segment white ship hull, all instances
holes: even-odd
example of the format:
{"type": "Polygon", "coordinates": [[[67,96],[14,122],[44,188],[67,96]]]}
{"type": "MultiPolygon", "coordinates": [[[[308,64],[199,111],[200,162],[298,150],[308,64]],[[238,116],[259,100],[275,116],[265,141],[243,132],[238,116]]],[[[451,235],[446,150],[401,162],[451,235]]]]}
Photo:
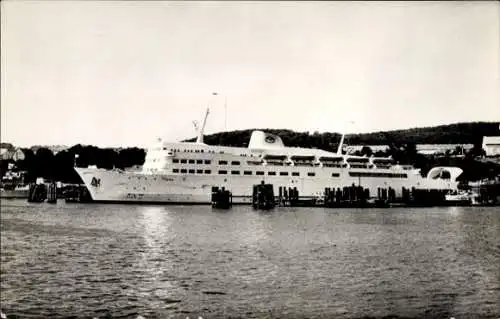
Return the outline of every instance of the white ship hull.
{"type": "Polygon", "coordinates": [[[440,167],[432,169],[426,178],[422,177],[417,169],[393,164],[390,158],[361,157],[341,154],[342,139],[337,153],[317,149],[286,147],[280,137],[260,131],[253,131],[247,148],[211,145],[203,144],[202,128],[196,143],[163,143],[160,139],[147,151],[144,164],[141,171],[108,170],[95,168],[75,168],[86,186],[93,200],[104,202],[146,202],[188,204],[211,204],[212,187],[224,188],[232,193],[234,203],[252,203],[253,185],[264,182],[273,185],[275,195],[279,194],[280,187],[296,189],[302,199],[322,196],[326,188],[341,188],[356,185],[369,190],[371,197],[377,197],[379,188],[393,188],[399,198],[402,194],[402,188],[453,190],[457,188],[456,177],[461,174],[461,169],[440,167]]]}
{"type": "MultiPolygon", "coordinates": [[[[394,188],[397,196],[402,196],[402,188],[453,190],[457,188],[457,181],[451,180],[422,178],[419,174],[410,174],[405,178],[395,178],[391,179],[376,177],[352,177],[348,174],[351,169],[317,168],[300,168],[295,170],[303,170],[302,177],[280,176],[262,176],[204,175],[156,174],[92,168],[75,168],[87,187],[93,200],[103,202],[133,202],[156,203],[189,204],[207,204],[211,203],[212,186],[223,187],[233,193],[233,203],[238,204],[251,203],[253,186],[262,182],[273,184],[276,196],[280,186],[288,188],[296,187],[301,198],[316,197],[324,193],[325,188],[341,188],[354,185],[369,189],[371,197],[377,197],[378,188],[394,188]],[[305,176],[305,171],[316,171],[315,177],[305,176]],[[336,172],[337,176],[332,178],[332,172],[336,172]]],[[[276,170],[276,168],[267,168],[267,170],[276,170]]],[[[394,172],[394,170],[387,170],[387,172],[394,172]]]]}

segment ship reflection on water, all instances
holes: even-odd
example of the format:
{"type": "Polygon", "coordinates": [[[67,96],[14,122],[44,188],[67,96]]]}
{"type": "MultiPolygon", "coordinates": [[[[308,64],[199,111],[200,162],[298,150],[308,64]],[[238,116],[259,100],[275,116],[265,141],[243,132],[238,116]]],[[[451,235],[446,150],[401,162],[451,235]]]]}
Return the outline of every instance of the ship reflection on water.
{"type": "Polygon", "coordinates": [[[155,263],[150,261],[158,261],[162,251],[168,244],[168,237],[171,220],[168,215],[168,212],[161,207],[152,207],[145,207],[142,210],[142,217],[139,222],[143,228],[142,234],[144,239],[144,249],[141,251],[142,261],[139,267],[150,272],[153,277],[157,276],[161,269],[150,268],[156,265],[155,263]]]}
{"type": "Polygon", "coordinates": [[[365,209],[279,208],[266,212],[255,211],[246,205],[222,211],[203,206],[151,206],[79,204],[69,205],[28,205],[23,201],[1,204],[1,233],[2,311],[10,316],[65,318],[69,317],[186,318],[221,318],[234,317],[257,318],[358,318],[362,317],[449,318],[498,318],[500,314],[498,265],[500,261],[500,212],[497,207],[471,207],[394,209],[365,209]]]}

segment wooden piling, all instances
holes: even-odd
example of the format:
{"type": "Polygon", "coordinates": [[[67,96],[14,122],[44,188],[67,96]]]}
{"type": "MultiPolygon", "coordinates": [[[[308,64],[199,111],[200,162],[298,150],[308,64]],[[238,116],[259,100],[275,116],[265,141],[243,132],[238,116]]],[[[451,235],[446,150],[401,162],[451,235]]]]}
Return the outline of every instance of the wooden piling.
{"type": "Polygon", "coordinates": [[[253,186],[252,206],[256,209],[273,209],[276,205],[273,186],[272,184],[266,184],[263,182],[260,184],[253,186]]]}
{"type": "Polygon", "coordinates": [[[220,189],[217,187],[212,187],[212,195],[211,199],[212,207],[214,208],[225,209],[229,209],[232,205],[232,193],[223,187],[220,189]]]}
{"type": "Polygon", "coordinates": [[[55,183],[51,183],[48,185],[47,196],[47,203],[57,203],[57,188],[55,183]]]}

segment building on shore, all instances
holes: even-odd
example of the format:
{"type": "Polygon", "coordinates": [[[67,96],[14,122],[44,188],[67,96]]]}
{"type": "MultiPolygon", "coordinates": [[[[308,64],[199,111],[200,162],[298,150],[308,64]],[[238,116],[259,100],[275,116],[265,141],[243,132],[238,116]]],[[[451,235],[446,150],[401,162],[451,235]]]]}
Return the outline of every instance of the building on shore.
{"type": "Polygon", "coordinates": [[[486,156],[495,156],[500,155],[500,136],[484,136],[483,138],[483,142],[482,147],[486,154],[486,156]]]}
{"type": "Polygon", "coordinates": [[[20,160],[24,160],[25,156],[23,151],[21,149],[17,148],[2,148],[4,147],[0,148],[0,159],[3,160],[12,160],[16,161],[20,160]]]}
{"type": "MultiPolygon", "coordinates": [[[[433,155],[446,154],[447,151],[450,152],[456,151],[458,147],[462,152],[466,152],[473,148],[473,144],[417,144],[416,147],[418,153],[425,155],[433,155]]],[[[384,152],[390,149],[389,145],[367,145],[374,153],[380,151],[384,152]]],[[[348,153],[353,153],[357,151],[361,151],[365,145],[348,145],[344,147],[348,153]]]]}

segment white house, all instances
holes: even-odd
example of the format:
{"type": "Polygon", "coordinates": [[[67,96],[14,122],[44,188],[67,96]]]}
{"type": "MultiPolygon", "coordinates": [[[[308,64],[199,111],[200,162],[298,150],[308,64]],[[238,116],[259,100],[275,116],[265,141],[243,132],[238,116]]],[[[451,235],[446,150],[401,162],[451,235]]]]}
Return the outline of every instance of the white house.
{"type": "Polygon", "coordinates": [[[21,149],[15,149],[1,148],[0,151],[0,159],[5,160],[13,160],[15,161],[22,160],[26,157],[25,156],[21,149]]]}
{"type": "Polygon", "coordinates": [[[484,136],[483,139],[482,149],[486,152],[486,156],[491,156],[500,155],[500,136],[484,136]]]}

